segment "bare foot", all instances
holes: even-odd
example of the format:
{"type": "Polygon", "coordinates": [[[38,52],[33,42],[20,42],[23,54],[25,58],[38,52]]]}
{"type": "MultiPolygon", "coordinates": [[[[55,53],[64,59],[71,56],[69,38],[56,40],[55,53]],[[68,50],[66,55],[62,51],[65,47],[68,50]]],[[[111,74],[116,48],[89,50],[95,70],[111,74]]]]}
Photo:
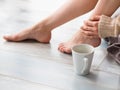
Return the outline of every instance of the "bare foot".
{"type": "Polygon", "coordinates": [[[95,47],[99,46],[101,42],[101,39],[97,36],[89,36],[85,34],[85,33],[80,30],[71,38],[71,39],[66,42],[62,43],[59,44],[58,50],[64,53],[69,53],[67,54],[71,53],[71,48],[76,45],[83,43],[85,44],[89,44],[95,47]]]}
{"type": "Polygon", "coordinates": [[[12,35],[5,35],[3,38],[8,41],[15,41],[15,42],[24,40],[29,39],[33,39],[43,43],[49,43],[49,42],[51,38],[51,32],[49,28],[44,25],[40,23],[41,24],[38,24],[34,26],[33,27],[22,31],[16,34],[12,35]]]}

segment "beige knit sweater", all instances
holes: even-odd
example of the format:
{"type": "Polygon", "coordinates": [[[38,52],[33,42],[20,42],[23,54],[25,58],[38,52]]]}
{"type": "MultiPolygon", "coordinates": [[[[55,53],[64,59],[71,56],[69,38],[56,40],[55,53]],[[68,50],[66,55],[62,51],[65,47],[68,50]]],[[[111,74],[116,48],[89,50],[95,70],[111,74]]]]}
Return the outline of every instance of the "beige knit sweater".
{"type": "Polygon", "coordinates": [[[110,17],[103,15],[102,15],[99,22],[98,27],[98,31],[99,35],[101,38],[112,37],[117,37],[120,33],[120,15],[113,19],[110,17]]]}

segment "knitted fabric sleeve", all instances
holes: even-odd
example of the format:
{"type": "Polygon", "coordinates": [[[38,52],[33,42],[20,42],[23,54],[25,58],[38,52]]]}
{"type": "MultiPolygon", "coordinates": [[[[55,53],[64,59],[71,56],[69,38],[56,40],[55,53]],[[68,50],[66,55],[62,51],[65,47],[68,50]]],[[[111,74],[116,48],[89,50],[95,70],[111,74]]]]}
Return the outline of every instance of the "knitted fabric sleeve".
{"type": "Polygon", "coordinates": [[[117,37],[120,33],[120,15],[113,19],[110,17],[103,15],[102,15],[99,22],[98,27],[98,31],[99,35],[101,38],[112,37],[117,37]]]}

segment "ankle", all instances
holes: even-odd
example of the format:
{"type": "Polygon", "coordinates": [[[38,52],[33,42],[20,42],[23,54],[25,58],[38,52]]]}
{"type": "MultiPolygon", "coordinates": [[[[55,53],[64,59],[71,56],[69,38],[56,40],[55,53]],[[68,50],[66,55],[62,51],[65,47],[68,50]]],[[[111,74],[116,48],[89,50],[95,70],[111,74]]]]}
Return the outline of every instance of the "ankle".
{"type": "Polygon", "coordinates": [[[45,28],[49,31],[53,30],[55,28],[53,24],[47,19],[46,19],[41,22],[40,23],[42,26],[43,27],[45,28]]]}
{"type": "Polygon", "coordinates": [[[42,30],[43,30],[47,32],[51,32],[52,28],[49,24],[46,24],[48,23],[44,20],[40,22],[31,28],[34,30],[39,30],[37,29],[42,30]]]}

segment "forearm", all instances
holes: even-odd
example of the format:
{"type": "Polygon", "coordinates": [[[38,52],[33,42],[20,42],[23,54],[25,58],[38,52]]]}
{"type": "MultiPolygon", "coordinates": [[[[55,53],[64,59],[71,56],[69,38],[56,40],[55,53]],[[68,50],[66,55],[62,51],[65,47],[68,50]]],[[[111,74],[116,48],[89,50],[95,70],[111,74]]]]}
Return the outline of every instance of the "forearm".
{"type": "Polygon", "coordinates": [[[95,15],[100,15],[105,14],[103,15],[111,16],[116,10],[120,5],[120,0],[99,0],[95,8],[94,8],[92,16],[95,15]]]}
{"type": "Polygon", "coordinates": [[[51,15],[47,18],[45,19],[47,23],[50,27],[54,28],[63,24],[81,15],[89,11],[94,8],[97,2],[97,0],[70,0],[67,2],[58,9],[51,15]]]}

